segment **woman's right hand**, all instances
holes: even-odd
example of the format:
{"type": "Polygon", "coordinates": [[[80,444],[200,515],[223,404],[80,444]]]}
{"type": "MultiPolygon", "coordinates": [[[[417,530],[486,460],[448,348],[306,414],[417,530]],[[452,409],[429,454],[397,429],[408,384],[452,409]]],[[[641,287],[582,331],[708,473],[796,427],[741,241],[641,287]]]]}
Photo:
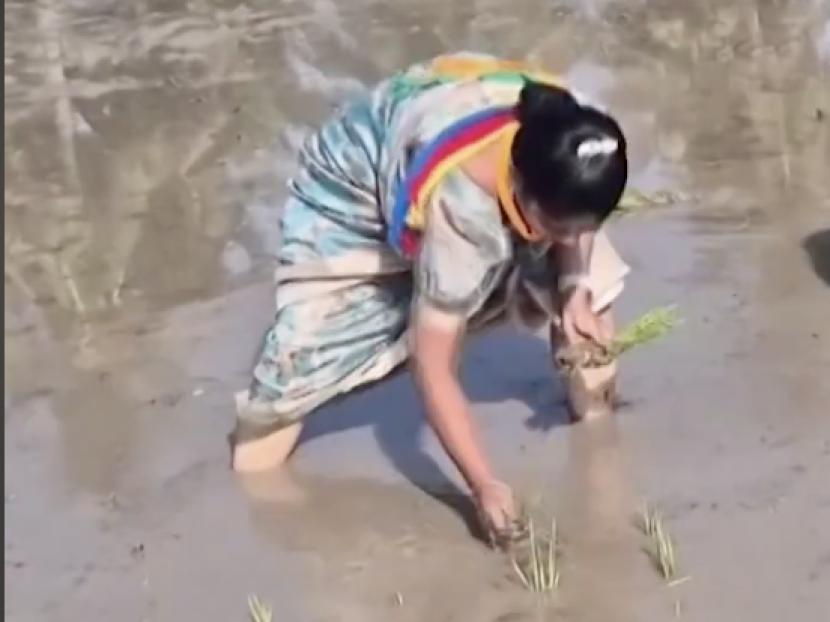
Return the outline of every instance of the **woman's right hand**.
{"type": "Polygon", "coordinates": [[[511,488],[493,477],[476,422],[471,414],[469,404],[456,375],[456,356],[464,324],[456,318],[426,305],[417,307],[413,325],[413,355],[414,373],[425,402],[429,422],[450,457],[460,470],[474,497],[484,529],[494,542],[503,543],[503,538],[515,531],[516,509],[511,488]]]}
{"type": "Polygon", "coordinates": [[[493,544],[504,547],[522,535],[522,529],[512,490],[507,484],[499,480],[491,479],[475,487],[474,494],[483,528],[493,544]]]}

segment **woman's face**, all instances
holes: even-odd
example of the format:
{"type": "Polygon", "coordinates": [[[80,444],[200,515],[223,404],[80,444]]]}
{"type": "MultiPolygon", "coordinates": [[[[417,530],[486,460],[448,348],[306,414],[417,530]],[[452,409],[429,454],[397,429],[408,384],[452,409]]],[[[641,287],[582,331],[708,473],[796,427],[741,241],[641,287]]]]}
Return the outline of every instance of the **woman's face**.
{"type": "Polygon", "coordinates": [[[553,243],[565,246],[575,246],[582,234],[596,231],[597,227],[593,219],[589,217],[579,218],[557,219],[548,215],[554,210],[546,210],[537,202],[532,200],[521,204],[523,205],[526,217],[535,231],[542,232],[546,239],[553,243]]]}
{"type": "Polygon", "coordinates": [[[516,197],[532,229],[543,234],[548,241],[565,246],[576,245],[581,234],[595,231],[597,226],[593,218],[589,216],[564,219],[555,218],[549,215],[559,210],[553,209],[547,209],[522,188],[520,178],[514,176],[514,185],[516,197]]]}

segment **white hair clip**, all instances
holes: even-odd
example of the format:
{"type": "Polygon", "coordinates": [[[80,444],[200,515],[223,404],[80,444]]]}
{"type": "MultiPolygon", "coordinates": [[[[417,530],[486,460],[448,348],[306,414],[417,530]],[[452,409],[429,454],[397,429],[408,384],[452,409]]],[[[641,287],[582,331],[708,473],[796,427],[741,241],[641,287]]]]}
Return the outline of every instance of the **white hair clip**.
{"type": "Polygon", "coordinates": [[[608,137],[604,137],[600,139],[596,138],[586,139],[577,146],[577,158],[590,158],[597,155],[607,155],[615,152],[618,147],[618,140],[608,137]]]}

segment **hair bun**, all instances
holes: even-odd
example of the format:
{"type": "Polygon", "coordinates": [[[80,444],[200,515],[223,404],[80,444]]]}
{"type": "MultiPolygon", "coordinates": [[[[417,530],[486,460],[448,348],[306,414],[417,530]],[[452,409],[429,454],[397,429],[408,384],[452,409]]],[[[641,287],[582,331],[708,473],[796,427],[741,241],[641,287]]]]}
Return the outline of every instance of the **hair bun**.
{"type": "Polygon", "coordinates": [[[557,118],[580,106],[568,91],[559,87],[532,81],[527,81],[521,91],[517,108],[517,116],[520,122],[524,123],[536,119],[548,119],[557,118]]]}

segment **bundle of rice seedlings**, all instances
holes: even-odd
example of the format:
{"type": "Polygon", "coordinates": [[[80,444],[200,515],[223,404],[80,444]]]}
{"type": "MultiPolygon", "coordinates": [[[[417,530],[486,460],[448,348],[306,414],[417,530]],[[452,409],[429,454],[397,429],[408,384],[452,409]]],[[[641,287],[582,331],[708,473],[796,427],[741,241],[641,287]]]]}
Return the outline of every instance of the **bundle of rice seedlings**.
{"type": "Polygon", "coordinates": [[[248,600],[249,616],[251,622],[272,622],[272,609],[269,605],[262,603],[256,595],[249,595],[248,600]]]}
{"type": "Polygon", "coordinates": [[[641,513],[641,527],[645,535],[649,537],[650,542],[646,549],[655,566],[665,580],[670,581],[675,580],[678,570],[674,542],[664,523],[661,512],[645,504],[641,513]]]}
{"type": "Polygon", "coordinates": [[[672,305],[652,309],[638,319],[621,330],[614,340],[609,350],[612,356],[616,357],[634,347],[659,339],[679,324],[679,318],[676,307],[672,305]]]}
{"type": "Polygon", "coordinates": [[[681,322],[674,305],[654,308],[643,315],[638,319],[621,330],[609,347],[604,348],[590,342],[586,342],[560,348],[555,355],[555,362],[558,367],[568,373],[572,373],[578,368],[588,368],[605,366],[630,349],[658,339],[666,334],[681,322]]]}
{"type": "Polygon", "coordinates": [[[560,577],[557,546],[558,539],[555,519],[552,520],[550,532],[547,536],[541,535],[534,529],[533,521],[529,519],[527,524],[528,530],[528,539],[525,553],[519,557],[513,550],[511,554],[511,563],[516,574],[524,587],[529,590],[536,593],[550,592],[558,588],[560,577]]]}

